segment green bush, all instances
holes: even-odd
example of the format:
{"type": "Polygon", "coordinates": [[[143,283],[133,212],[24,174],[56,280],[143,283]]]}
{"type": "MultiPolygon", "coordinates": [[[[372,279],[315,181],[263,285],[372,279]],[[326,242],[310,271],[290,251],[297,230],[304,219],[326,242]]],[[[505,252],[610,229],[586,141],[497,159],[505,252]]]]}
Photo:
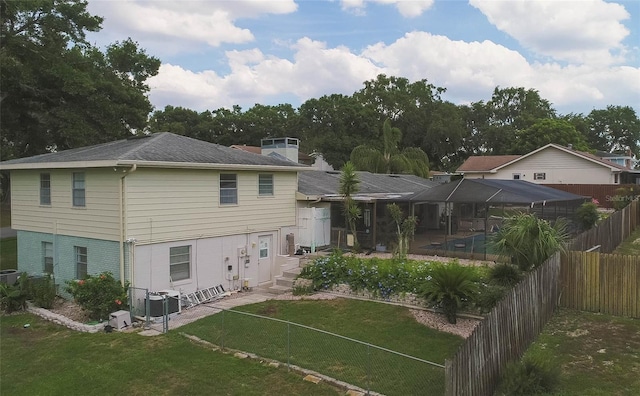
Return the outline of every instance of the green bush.
{"type": "Polygon", "coordinates": [[[480,288],[475,301],[477,309],[481,313],[486,313],[491,311],[497,304],[500,301],[504,298],[504,296],[508,289],[507,287],[494,284],[486,284],[480,288]]]}
{"type": "Polygon", "coordinates": [[[593,227],[597,223],[599,219],[599,215],[596,204],[592,202],[585,202],[577,209],[576,213],[576,217],[580,226],[583,230],[587,230],[593,227]]]}
{"type": "Polygon", "coordinates": [[[507,263],[499,263],[490,268],[488,277],[490,281],[495,284],[501,286],[508,287],[512,287],[519,283],[523,276],[522,272],[521,272],[517,266],[507,263]]]}
{"type": "Polygon", "coordinates": [[[475,275],[472,267],[461,266],[458,262],[454,262],[447,264],[433,264],[430,274],[422,289],[422,295],[429,301],[436,303],[441,307],[449,322],[455,324],[457,320],[457,313],[460,308],[472,302],[477,292],[478,288],[477,283],[474,281],[475,275]]]}
{"type": "Polygon", "coordinates": [[[56,289],[54,279],[51,275],[47,274],[44,278],[34,278],[29,281],[29,299],[33,301],[34,304],[42,308],[48,309],[52,308],[56,295],[56,289]]]}
{"type": "Polygon", "coordinates": [[[4,312],[9,313],[20,310],[26,309],[26,304],[28,297],[28,286],[29,280],[26,273],[22,273],[14,285],[0,283],[0,307],[4,312]]]}
{"type": "Polygon", "coordinates": [[[532,395],[553,392],[559,383],[559,370],[547,360],[529,358],[525,358],[523,361],[509,364],[506,368],[505,372],[502,377],[501,382],[496,393],[498,395],[532,395]]]}
{"type": "Polygon", "coordinates": [[[94,276],[89,275],[86,279],[67,281],[67,286],[64,290],[72,295],[75,301],[83,308],[89,312],[90,318],[95,320],[108,319],[109,314],[115,311],[127,308],[127,293],[128,285],[122,286],[118,280],[116,280],[110,272],[105,272],[94,276]]]}

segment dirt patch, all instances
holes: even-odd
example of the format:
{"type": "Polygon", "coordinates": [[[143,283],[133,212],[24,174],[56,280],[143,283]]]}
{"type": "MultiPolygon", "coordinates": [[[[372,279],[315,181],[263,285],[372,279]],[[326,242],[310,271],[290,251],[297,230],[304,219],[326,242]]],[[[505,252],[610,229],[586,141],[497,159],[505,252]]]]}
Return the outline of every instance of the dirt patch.
{"type": "Polygon", "coordinates": [[[88,312],[82,308],[75,302],[60,297],[56,297],[53,306],[50,310],[52,312],[66,317],[74,321],[81,323],[87,323],[90,321],[88,312]]]}

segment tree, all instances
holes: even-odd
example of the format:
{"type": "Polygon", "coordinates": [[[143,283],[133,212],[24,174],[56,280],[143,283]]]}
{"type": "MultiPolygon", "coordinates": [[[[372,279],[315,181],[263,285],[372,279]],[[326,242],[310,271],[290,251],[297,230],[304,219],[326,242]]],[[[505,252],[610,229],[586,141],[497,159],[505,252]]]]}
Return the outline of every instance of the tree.
{"type": "Polygon", "coordinates": [[[357,170],[364,170],[375,173],[408,173],[423,177],[428,177],[428,157],[421,149],[414,147],[409,147],[400,152],[398,145],[402,138],[402,134],[400,130],[391,126],[391,120],[389,118],[384,122],[383,129],[382,151],[370,145],[366,144],[355,147],[351,153],[351,161],[357,170]]]}
{"type": "Polygon", "coordinates": [[[640,120],[631,106],[607,106],[607,109],[594,110],[587,116],[587,120],[589,127],[587,134],[587,141],[593,148],[610,152],[619,151],[623,151],[629,149],[634,153],[640,153],[640,120]]]}
{"type": "Polygon", "coordinates": [[[357,236],[357,231],[356,222],[361,216],[361,209],[353,198],[353,195],[359,191],[359,186],[360,182],[355,171],[354,165],[348,161],[343,167],[341,173],[338,192],[343,196],[343,211],[347,223],[354,239],[354,250],[358,252],[360,248],[357,236]]]}
{"type": "Polygon", "coordinates": [[[521,88],[502,88],[496,87],[491,99],[486,105],[487,122],[482,124],[483,128],[480,132],[480,150],[488,154],[497,155],[511,154],[510,149],[514,146],[518,131],[522,131],[532,126],[540,119],[555,118],[556,113],[547,100],[541,98],[537,90],[521,88]]]}
{"type": "Polygon", "coordinates": [[[2,90],[0,94],[2,123],[0,127],[3,159],[26,156],[108,141],[128,136],[146,126],[148,115],[152,107],[146,95],[148,88],[145,83],[147,78],[156,74],[161,62],[157,59],[149,56],[130,39],[112,44],[103,52],[86,42],[85,33],[99,31],[102,18],[91,15],[86,11],[87,1],[71,0],[2,1],[0,3],[2,14],[2,39],[0,43],[0,75],[2,90]]]}
{"type": "Polygon", "coordinates": [[[589,151],[589,147],[584,138],[569,121],[558,119],[541,119],[530,127],[516,132],[516,138],[513,146],[511,150],[511,154],[525,154],[551,143],[563,146],[567,146],[571,145],[574,149],[582,151],[589,151]]]}
{"type": "Polygon", "coordinates": [[[491,243],[495,252],[500,256],[508,259],[523,271],[528,271],[540,265],[557,251],[563,250],[568,237],[566,230],[566,222],[561,219],[556,220],[555,224],[551,225],[548,221],[538,218],[533,214],[521,213],[506,219],[502,227],[493,237],[491,243]]]}
{"type": "Polygon", "coordinates": [[[394,251],[394,257],[402,259],[406,258],[406,256],[409,250],[410,239],[414,234],[417,223],[417,216],[409,216],[405,218],[400,207],[394,203],[387,205],[387,208],[391,217],[396,225],[397,245],[394,251]]]}

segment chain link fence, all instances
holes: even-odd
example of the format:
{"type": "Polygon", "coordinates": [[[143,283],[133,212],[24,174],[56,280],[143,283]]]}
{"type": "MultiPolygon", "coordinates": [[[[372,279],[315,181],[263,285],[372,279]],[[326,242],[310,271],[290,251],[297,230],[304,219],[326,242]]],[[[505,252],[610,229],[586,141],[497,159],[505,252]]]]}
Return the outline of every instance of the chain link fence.
{"type": "MultiPolygon", "coordinates": [[[[219,346],[220,348],[246,352],[283,363],[290,367],[297,367],[315,372],[358,387],[366,391],[388,395],[440,395],[445,393],[444,366],[439,364],[337,334],[284,320],[208,305],[200,305],[197,309],[204,319],[181,326],[180,331],[219,346]]],[[[189,314],[190,308],[178,316],[166,315],[168,320],[186,320],[182,315],[189,314]]]]}

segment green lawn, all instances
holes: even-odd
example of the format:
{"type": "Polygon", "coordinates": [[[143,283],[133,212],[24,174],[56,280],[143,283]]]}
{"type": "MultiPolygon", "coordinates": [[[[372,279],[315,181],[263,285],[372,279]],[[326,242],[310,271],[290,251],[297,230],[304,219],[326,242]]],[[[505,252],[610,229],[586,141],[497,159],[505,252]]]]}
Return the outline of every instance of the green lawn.
{"type": "MultiPolygon", "coordinates": [[[[434,394],[444,394],[444,369],[337,337],[276,321],[272,321],[227,311],[203,319],[180,328],[182,332],[194,335],[216,344],[253,353],[313,370],[364,388],[390,395],[423,394],[426,388],[434,394]]],[[[450,357],[464,340],[460,337],[431,329],[416,322],[407,308],[380,303],[347,299],[319,301],[272,301],[240,307],[238,310],[293,322],[345,336],[443,365],[445,358],[450,357]]]]}
{"type": "Polygon", "coordinates": [[[28,313],[0,317],[0,348],[2,355],[0,362],[1,395],[101,395],[110,394],[133,395],[305,395],[337,395],[345,393],[322,383],[317,385],[302,380],[300,375],[287,372],[286,367],[274,368],[253,360],[243,360],[192,343],[176,331],[161,336],[146,337],[133,333],[102,333],[94,334],[78,333],[42,320],[28,313]]]}
{"type": "Polygon", "coordinates": [[[9,269],[17,269],[17,237],[11,238],[0,239],[0,270],[9,269]]]}
{"type": "Polygon", "coordinates": [[[561,371],[560,386],[556,394],[565,396],[614,395],[640,395],[640,320],[561,309],[545,327],[543,332],[529,349],[527,355],[545,358],[557,364],[561,371]]]}
{"type": "Polygon", "coordinates": [[[617,247],[617,248],[613,253],[619,254],[632,255],[640,255],[640,228],[637,228],[621,245],[617,247]]]}

